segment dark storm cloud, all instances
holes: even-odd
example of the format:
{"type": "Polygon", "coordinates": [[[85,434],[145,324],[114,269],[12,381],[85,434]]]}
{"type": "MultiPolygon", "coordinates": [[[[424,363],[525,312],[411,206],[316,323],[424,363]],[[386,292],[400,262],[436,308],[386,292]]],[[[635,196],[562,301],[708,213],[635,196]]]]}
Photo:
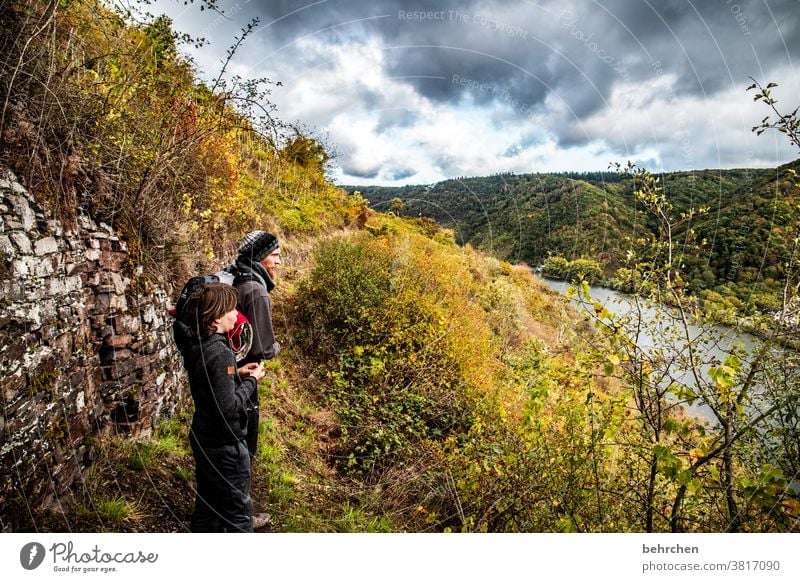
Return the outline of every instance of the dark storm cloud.
{"type": "Polygon", "coordinates": [[[800,31],[798,1],[722,0],[712,2],[608,0],[602,3],[528,2],[433,1],[383,0],[308,2],[304,0],[249,5],[247,9],[262,19],[258,41],[277,48],[309,34],[334,44],[365,35],[381,38],[386,55],[387,74],[413,86],[421,94],[437,102],[458,103],[468,95],[476,104],[504,100],[534,107],[551,94],[564,102],[574,122],[603,108],[613,87],[620,82],[646,81],[660,74],[676,75],[679,93],[709,96],[722,89],[746,84],[748,75],[760,76],[760,66],[787,65],[790,58],[800,60],[800,31]]]}
{"type": "Polygon", "coordinates": [[[799,3],[795,0],[770,1],[758,0],[721,0],[709,2],[690,2],[686,0],[672,0],[668,2],[633,2],[622,0],[614,0],[604,3],[606,10],[593,9],[591,19],[600,28],[614,32],[613,50],[641,58],[639,66],[632,68],[634,80],[644,80],[660,73],[677,75],[676,91],[680,93],[709,96],[722,89],[744,86],[749,75],[759,75],[761,67],[785,66],[800,56],[799,3]]]}
{"type": "Polygon", "coordinates": [[[380,171],[380,167],[374,167],[367,169],[363,169],[357,166],[351,164],[345,160],[340,165],[345,174],[353,177],[368,180],[376,178],[380,171]]]}
{"type": "Polygon", "coordinates": [[[416,170],[409,168],[397,168],[389,170],[388,174],[387,179],[396,181],[403,180],[412,176],[416,174],[416,170]]]}

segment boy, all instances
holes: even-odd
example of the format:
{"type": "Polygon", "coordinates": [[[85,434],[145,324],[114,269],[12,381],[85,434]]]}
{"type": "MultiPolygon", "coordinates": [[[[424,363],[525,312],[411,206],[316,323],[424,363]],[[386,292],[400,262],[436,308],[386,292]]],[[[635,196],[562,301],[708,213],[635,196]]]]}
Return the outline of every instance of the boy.
{"type": "Polygon", "coordinates": [[[245,442],[248,402],[254,397],[258,380],[265,376],[262,363],[249,363],[237,370],[234,355],[224,335],[236,325],[237,292],[233,287],[220,283],[207,283],[187,299],[184,311],[192,340],[181,344],[181,349],[195,407],[190,434],[190,441],[196,465],[197,495],[191,526],[192,532],[253,532],[252,503],[250,496],[250,456],[245,442]]]}

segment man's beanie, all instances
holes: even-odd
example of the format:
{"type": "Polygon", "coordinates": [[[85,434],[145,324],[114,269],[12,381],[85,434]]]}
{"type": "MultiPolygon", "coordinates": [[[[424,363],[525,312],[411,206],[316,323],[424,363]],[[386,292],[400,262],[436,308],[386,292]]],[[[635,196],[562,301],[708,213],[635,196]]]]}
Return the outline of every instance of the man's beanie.
{"type": "Polygon", "coordinates": [[[260,231],[253,231],[245,235],[241,241],[238,251],[238,255],[258,262],[262,260],[273,251],[279,247],[278,239],[273,235],[267,232],[258,230],[260,231]]]}

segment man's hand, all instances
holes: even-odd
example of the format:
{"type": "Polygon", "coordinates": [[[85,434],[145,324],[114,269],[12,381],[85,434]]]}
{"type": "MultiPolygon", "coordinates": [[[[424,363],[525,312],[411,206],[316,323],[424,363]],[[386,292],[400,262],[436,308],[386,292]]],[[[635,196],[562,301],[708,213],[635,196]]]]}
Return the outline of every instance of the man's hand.
{"type": "Polygon", "coordinates": [[[252,377],[257,380],[259,380],[265,376],[265,371],[262,362],[256,363],[250,363],[238,369],[239,376],[243,378],[248,377],[252,377]]]}

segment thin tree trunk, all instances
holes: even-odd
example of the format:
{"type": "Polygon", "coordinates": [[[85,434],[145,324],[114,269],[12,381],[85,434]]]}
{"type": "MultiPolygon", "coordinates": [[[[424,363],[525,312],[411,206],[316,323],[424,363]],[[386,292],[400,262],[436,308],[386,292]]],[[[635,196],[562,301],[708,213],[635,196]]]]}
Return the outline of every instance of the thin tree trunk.
{"type": "Polygon", "coordinates": [[[729,421],[725,427],[725,447],[723,451],[723,462],[722,466],[724,471],[725,491],[726,502],[729,522],[727,531],[732,532],[740,531],[741,523],[734,493],[733,478],[733,456],[731,450],[731,424],[729,421]]]}
{"type": "Polygon", "coordinates": [[[657,474],[657,459],[655,453],[651,459],[650,470],[650,476],[648,486],[646,501],[646,521],[645,526],[646,532],[653,532],[653,526],[654,506],[655,502],[654,497],[655,485],[657,474]]]}

